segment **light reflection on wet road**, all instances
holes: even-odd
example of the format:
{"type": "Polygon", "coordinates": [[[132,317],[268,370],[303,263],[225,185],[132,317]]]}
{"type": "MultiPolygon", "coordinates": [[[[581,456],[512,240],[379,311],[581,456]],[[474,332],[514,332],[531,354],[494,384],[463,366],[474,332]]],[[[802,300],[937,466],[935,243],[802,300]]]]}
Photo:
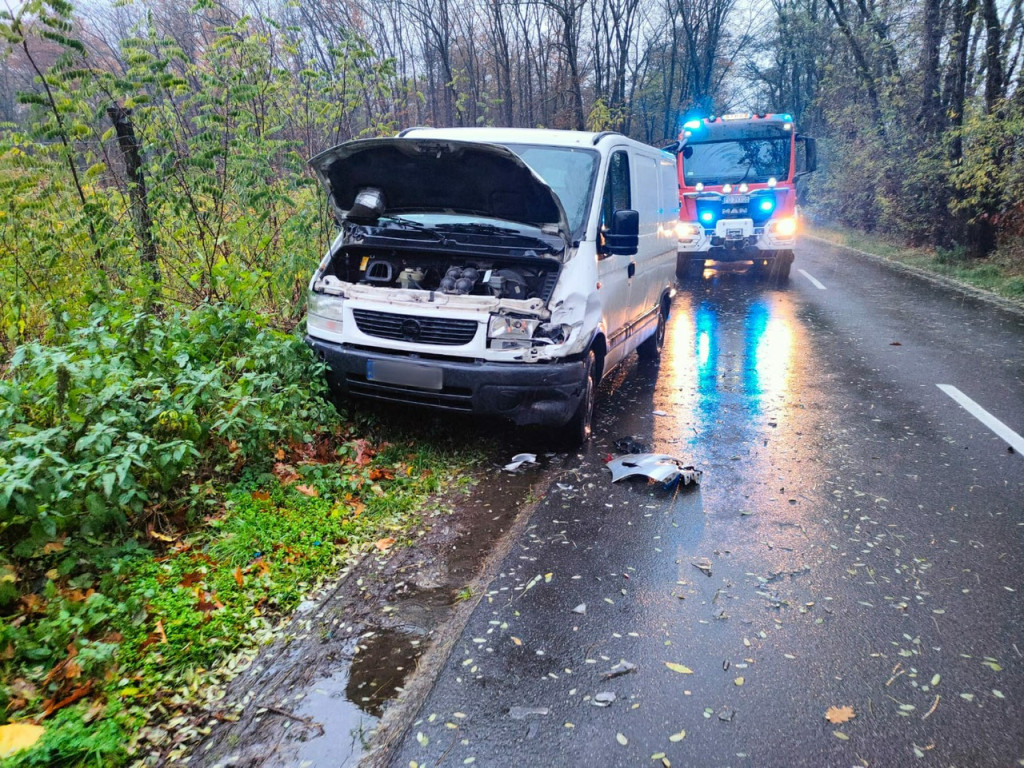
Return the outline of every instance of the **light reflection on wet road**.
{"type": "Polygon", "coordinates": [[[1024,323],[818,246],[800,251],[797,264],[830,285],[827,293],[795,279],[787,286],[765,285],[741,275],[714,276],[677,295],[660,370],[630,362],[602,385],[595,439],[581,458],[567,463],[482,600],[410,729],[390,757],[390,765],[628,766],[658,764],[660,753],[674,766],[1008,766],[1024,759],[1024,636],[1022,530],[1024,519],[1024,462],[935,389],[935,376],[971,381],[996,409],[1024,420],[1024,323]],[[630,435],[705,469],[700,490],[667,490],[641,482],[611,483],[603,465],[618,438],[630,435]],[[975,342],[971,360],[945,342],[951,330],[975,342]],[[827,723],[825,713],[832,707],[852,706],[855,717],[847,723],[827,723]],[[638,666],[632,673],[605,677],[622,658],[638,666]],[[611,706],[596,707],[594,695],[615,693],[611,706]]]}

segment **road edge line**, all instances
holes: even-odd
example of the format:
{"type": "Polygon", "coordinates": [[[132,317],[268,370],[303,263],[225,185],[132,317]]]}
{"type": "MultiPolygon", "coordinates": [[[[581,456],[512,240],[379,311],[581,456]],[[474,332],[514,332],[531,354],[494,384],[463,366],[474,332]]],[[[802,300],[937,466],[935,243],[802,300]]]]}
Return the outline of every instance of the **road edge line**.
{"type": "Polygon", "coordinates": [[[1024,438],[989,412],[976,402],[954,386],[945,384],[936,384],[937,387],[960,405],[966,411],[1018,453],[1024,456],[1024,438]]]}

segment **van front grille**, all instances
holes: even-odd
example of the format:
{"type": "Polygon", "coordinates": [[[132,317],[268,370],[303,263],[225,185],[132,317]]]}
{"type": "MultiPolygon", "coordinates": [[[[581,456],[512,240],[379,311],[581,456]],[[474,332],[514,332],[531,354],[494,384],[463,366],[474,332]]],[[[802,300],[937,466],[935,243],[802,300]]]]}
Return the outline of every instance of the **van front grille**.
{"type": "Polygon", "coordinates": [[[479,324],[472,320],[414,316],[359,309],[352,309],[357,328],[364,334],[378,338],[438,345],[457,346],[468,344],[474,338],[479,324]]]}

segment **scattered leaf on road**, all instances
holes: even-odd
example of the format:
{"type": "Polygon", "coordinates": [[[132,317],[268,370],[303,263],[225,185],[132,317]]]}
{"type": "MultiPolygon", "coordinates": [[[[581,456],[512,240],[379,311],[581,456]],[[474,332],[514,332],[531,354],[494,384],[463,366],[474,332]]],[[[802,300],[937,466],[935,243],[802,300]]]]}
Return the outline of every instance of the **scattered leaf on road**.
{"type": "Polygon", "coordinates": [[[620,745],[625,746],[628,744],[628,738],[621,733],[616,733],[616,740],[620,745]]]}
{"type": "Polygon", "coordinates": [[[856,715],[852,706],[837,707],[833,706],[826,711],[825,718],[828,722],[835,724],[840,724],[845,723],[853,719],[856,715]]]}
{"type": "Polygon", "coordinates": [[[674,743],[681,741],[686,737],[686,730],[681,730],[680,732],[670,735],[669,740],[674,743]]]}
{"type": "Polygon", "coordinates": [[[374,545],[377,549],[381,551],[385,551],[392,547],[397,541],[392,537],[386,537],[380,539],[376,541],[374,545]]]}
{"type": "Polygon", "coordinates": [[[681,674],[693,674],[693,670],[681,664],[670,662],[665,662],[665,665],[671,670],[681,674]]]}

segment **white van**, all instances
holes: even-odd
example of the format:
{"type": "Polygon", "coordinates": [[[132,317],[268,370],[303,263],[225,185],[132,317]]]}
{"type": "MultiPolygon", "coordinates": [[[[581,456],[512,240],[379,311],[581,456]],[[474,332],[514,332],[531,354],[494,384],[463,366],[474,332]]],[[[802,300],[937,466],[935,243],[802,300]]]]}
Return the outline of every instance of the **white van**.
{"type": "Polygon", "coordinates": [[[590,437],[595,391],[600,379],[633,350],[650,359],[660,357],[674,280],[679,199],[674,156],[616,134],[505,128],[430,129],[415,127],[394,138],[351,141],[317,155],[310,163],[327,189],[341,230],[309,283],[307,341],[329,365],[329,382],[335,394],[415,404],[443,410],[501,417],[520,425],[556,426],[566,441],[577,445],[590,437]]]}

